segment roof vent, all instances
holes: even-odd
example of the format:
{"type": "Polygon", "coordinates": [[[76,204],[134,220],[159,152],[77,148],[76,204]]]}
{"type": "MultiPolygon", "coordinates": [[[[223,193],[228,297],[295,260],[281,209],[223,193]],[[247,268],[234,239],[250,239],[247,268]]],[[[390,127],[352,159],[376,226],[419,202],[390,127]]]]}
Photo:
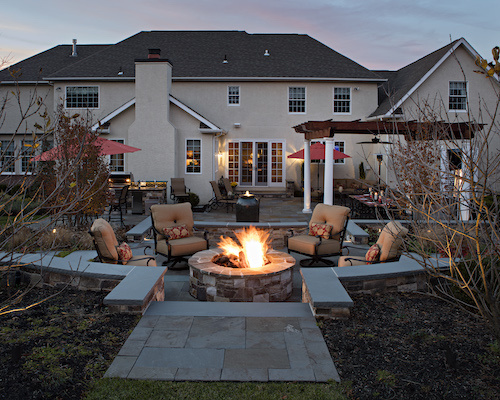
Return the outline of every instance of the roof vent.
{"type": "Polygon", "coordinates": [[[76,47],[77,43],[77,39],[73,39],[72,42],[73,43],[72,46],[72,52],[71,57],[77,57],[77,51],[76,47]]]}
{"type": "Polygon", "coordinates": [[[161,50],[162,49],[154,48],[155,49],[151,48],[153,49],[148,49],[148,59],[158,59],[160,58],[161,50]]]}
{"type": "Polygon", "coordinates": [[[224,60],[221,62],[225,64],[228,63],[227,56],[226,54],[224,57],[224,60]]]}
{"type": "Polygon", "coordinates": [[[268,50],[266,48],[264,55],[265,56],[270,56],[270,54],[268,50]]]}

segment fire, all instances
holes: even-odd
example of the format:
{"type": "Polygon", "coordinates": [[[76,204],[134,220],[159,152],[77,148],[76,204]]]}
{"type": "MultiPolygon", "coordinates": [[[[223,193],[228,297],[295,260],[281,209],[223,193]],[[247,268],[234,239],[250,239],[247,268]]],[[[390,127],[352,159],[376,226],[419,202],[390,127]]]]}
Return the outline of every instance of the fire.
{"type": "Polygon", "coordinates": [[[267,259],[266,255],[268,250],[269,233],[263,230],[259,230],[252,226],[247,229],[243,228],[242,231],[234,232],[240,244],[239,246],[232,238],[220,236],[219,248],[222,248],[224,254],[230,257],[238,259],[241,267],[256,268],[261,267],[267,263],[267,259]]]}

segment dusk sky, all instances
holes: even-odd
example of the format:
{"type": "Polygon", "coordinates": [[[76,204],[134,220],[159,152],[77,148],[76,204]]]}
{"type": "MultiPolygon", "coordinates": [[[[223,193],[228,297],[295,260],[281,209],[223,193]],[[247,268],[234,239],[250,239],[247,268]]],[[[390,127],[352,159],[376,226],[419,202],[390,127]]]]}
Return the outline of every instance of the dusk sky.
{"type": "Polygon", "coordinates": [[[438,1],[400,0],[249,0],[245,1],[237,0],[92,0],[78,2],[55,0],[38,1],[34,0],[16,0],[3,3],[1,8],[0,29],[0,58],[8,57],[11,64],[60,44],[71,44],[73,38],[77,39],[79,44],[114,44],[140,31],[159,30],[241,30],[250,33],[292,33],[307,34],[369,69],[398,69],[414,61],[460,37],[464,37],[480,55],[491,61],[491,48],[500,45],[500,0],[442,0],[438,1]]]}

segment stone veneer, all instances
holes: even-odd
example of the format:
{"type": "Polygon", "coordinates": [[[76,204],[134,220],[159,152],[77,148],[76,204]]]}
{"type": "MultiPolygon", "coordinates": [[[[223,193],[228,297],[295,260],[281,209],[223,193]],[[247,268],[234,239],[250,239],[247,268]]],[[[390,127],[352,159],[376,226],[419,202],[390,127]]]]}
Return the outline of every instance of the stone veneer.
{"type": "Polygon", "coordinates": [[[196,253],[188,260],[190,271],[190,294],[197,299],[203,301],[238,302],[277,302],[284,301],[289,298],[292,292],[292,275],[295,259],[289,254],[272,250],[266,254],[272,262],[260,268],[248,268],[244,269],[225,267],[216,264],[211,261],[214,255],[221,253],[221,249],[212,249],[196,253]]]}

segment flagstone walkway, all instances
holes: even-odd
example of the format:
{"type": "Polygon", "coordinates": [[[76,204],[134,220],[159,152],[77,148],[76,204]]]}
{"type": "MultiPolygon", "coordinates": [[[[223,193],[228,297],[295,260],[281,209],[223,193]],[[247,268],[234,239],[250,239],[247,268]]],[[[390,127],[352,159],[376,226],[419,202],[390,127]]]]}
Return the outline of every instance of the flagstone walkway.
{"type": "Polygon", "coordinates": [[[155,302],[149,308],[116,357],[105,376],[138,379],[189,381],[300,381],[323,382],[331,380],[340,380],[326,345],[308,304],[297,303],[231,303],[186,302],[155,302]]]}

